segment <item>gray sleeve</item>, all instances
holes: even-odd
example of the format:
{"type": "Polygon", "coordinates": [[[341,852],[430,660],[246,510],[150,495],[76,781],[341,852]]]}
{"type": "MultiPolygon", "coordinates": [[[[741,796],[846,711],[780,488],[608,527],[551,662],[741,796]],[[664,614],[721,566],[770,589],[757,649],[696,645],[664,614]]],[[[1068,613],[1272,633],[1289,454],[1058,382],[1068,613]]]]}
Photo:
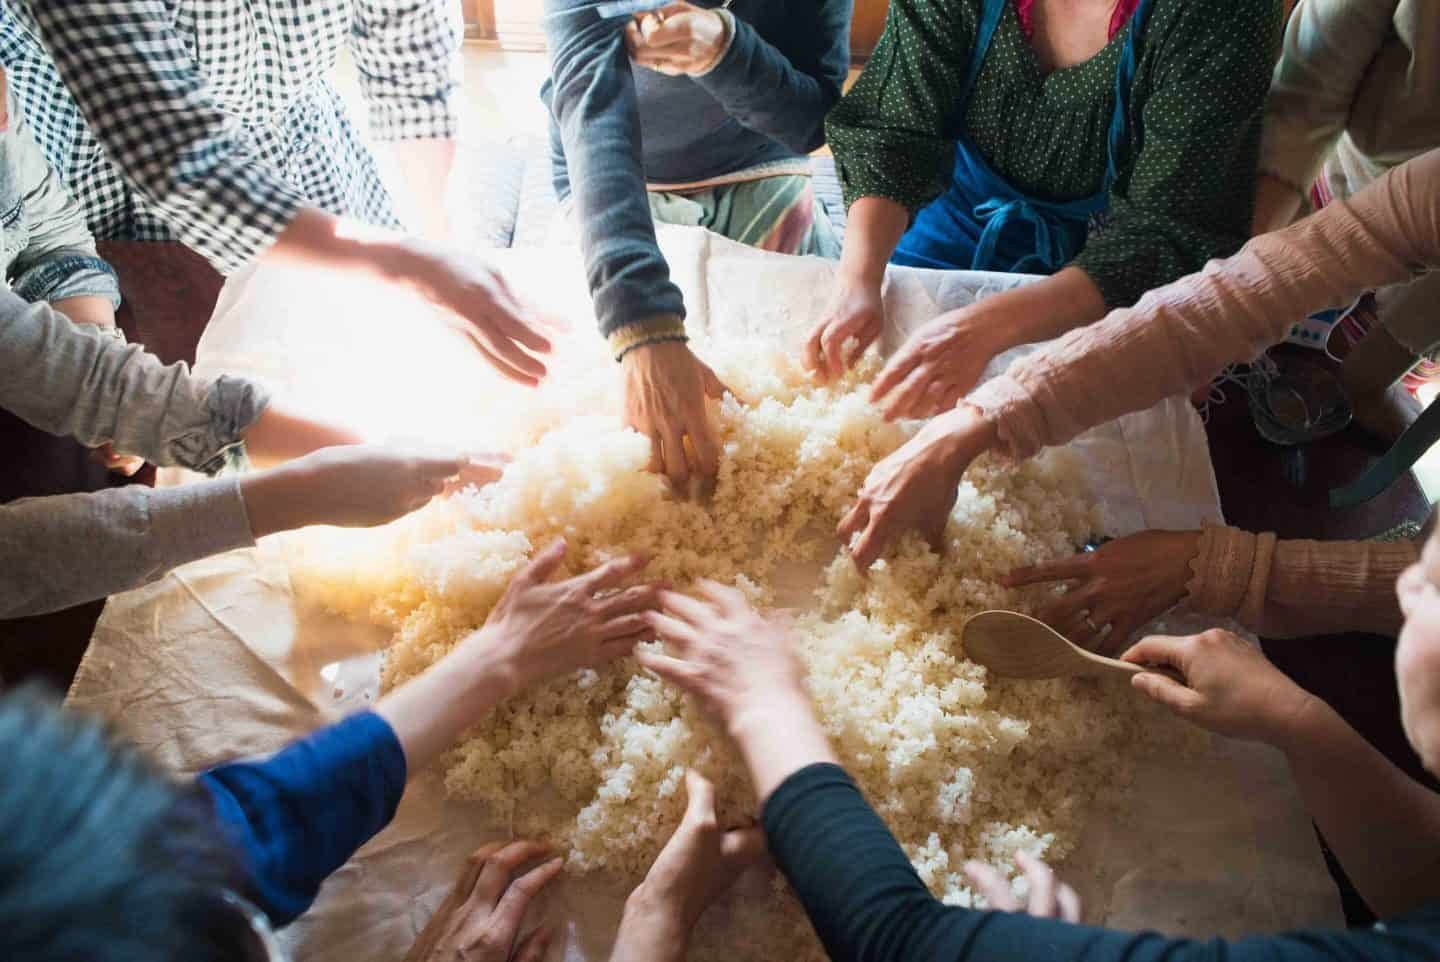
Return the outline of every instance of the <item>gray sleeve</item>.
{"type": "Polygon", "coordinates": [[[0,406],[41,430],[73,438],[90,447],[110,442],[122,453],[138,455],[160,466],[177,465],[212,474],[222,466],[225,452],[243,441],[243,432],[260,416],[269,400],[261,387],[241,378],[222,376],[209,380],[193,376],[183,362],[165,366],[158,358],[91,325],[76,325],[44,303],[28,304],[12,293],[0,291],[0,406]]]}
{"type": "Polygon", "coordinates": [[[30,241],[10,265],[10,282],[16,294],[28,301],[57,301],[76,296],[101,296],[118,308],[121,299],[117,277],[110,265],[99,257],[81,208],[66,191],[35,140],[15,98],[11,96],[9,106],[11,120],[10,143],[15,153],[30,241]]]}
{"type": "Polygon", "coordinates": [[[155,489],[137,484],[98,492],[25,499],[0,505],[0,613],[1,619],[51,612],[141,586],[192,560],[254,544],[238,478],[225,478],[175,488],[155,489]]]}

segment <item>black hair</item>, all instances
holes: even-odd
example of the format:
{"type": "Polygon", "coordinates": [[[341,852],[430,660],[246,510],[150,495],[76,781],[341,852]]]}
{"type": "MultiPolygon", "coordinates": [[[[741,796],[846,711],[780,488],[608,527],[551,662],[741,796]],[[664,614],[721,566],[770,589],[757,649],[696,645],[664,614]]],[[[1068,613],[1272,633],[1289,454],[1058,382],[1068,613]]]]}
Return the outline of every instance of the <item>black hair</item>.
{"type": "Polygon", "coordinates": [[[172,782],[95,720],[61,710],[54,698],[33,687],[0,696],[0,959],[11,962],[236,962],[248,959],[248,927],[223,900],[223,892],[244,883],[238,864],[219,832],[210,807],[196,791],[172,782]]]}

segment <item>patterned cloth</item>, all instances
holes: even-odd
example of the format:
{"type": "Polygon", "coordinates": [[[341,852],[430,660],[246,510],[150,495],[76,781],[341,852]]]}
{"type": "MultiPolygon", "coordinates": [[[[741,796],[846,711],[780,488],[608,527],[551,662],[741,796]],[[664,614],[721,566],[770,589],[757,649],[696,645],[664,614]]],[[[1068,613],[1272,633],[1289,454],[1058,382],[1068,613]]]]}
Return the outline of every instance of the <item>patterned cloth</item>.
{"type": "Polygon", "coordinates": [[[361,75],[372,135],[383,140],[454,137],[461,31],[459,5],[449,0],[157,0],[5,0],[0,15],[0,56],[46,154],[86,213],[91,230],[102,239],[179,240],[206,256],[221,272],[234,272],[270,245],[303,206],[314,206],[381,225],[397,225],[391,201],[374,162],[327,79],[343,46],[348,46],[361,75]]]}
{"type": "Polygon", "coordinates": [[[659,222],[704,228],[750,246],[777,253],[838,258],[841,241],[823,206],[816,197],[809,175],[780,175],[683,192],[652,190],[649,194],[652,215],[659,222]]]}
{"type": "MultiPolygon", "coordinates": [[[[862,195],[886,197],[916,212],[950,185],[956,139],[962,129],[995,172],[1023,194],[1061,202],[1090,196],[1102,188],[1107,170],[1107,136],[1116,100],[1115,79],[1126,30],[1085,63],[1044,73],[1009,4],[984,59],[969,103],[957,104],[973,54],[981,0],[892,0],[882,40],[855,85],[830,114],[826,128],[849,204],[862,195]]],[[[1137,50],[1137,68],[1129,102],[1128,127],[1139,132],[1116,157],[1117,174],[1103,225],[1095,225],[1073,264],[1091,276],[1110,307],[1132,304],[1146,291],[1200,269],[1208,259],[1233,253],[1248,238],[1261,131],[1261,113],[1280,34],[1280,9],[1276,0],[1156,0],[1137,50]]]]}

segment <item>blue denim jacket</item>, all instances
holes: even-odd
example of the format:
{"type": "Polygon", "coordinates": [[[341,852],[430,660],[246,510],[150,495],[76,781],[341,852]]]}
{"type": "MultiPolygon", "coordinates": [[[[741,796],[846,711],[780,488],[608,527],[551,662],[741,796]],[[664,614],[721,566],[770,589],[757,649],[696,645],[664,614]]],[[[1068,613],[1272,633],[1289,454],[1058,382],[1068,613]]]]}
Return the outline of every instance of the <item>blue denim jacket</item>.
{"type": "Polygon", "coordinates": [[[72,200],[49,165],[20,112],[17,100],[11,95],[8,104],[8,124],[0,133],[0,265],[5,285],[24,300],[53,302],[76,296],[106,297],[114,307],[120,304],[119,285],[113,268],[97,255],[95,244],[78,205],[72,200]]]}

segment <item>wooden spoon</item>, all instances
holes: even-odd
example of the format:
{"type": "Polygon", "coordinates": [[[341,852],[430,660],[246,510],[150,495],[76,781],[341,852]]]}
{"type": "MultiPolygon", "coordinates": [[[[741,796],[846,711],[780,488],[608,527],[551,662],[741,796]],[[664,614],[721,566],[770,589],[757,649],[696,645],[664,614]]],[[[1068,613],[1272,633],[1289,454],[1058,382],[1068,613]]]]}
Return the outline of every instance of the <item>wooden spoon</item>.
{"type": "Polygon", "coordinates": [[[965,655],[997,676],[1017,679],[1036,680],[1066,677],[1129,677],[1146,670],[1138,665],[1098,655],[1081,648],[1041,621],[1017,612],[993,609],[971,617],[962,628],[961,639],[965,655]]]}

